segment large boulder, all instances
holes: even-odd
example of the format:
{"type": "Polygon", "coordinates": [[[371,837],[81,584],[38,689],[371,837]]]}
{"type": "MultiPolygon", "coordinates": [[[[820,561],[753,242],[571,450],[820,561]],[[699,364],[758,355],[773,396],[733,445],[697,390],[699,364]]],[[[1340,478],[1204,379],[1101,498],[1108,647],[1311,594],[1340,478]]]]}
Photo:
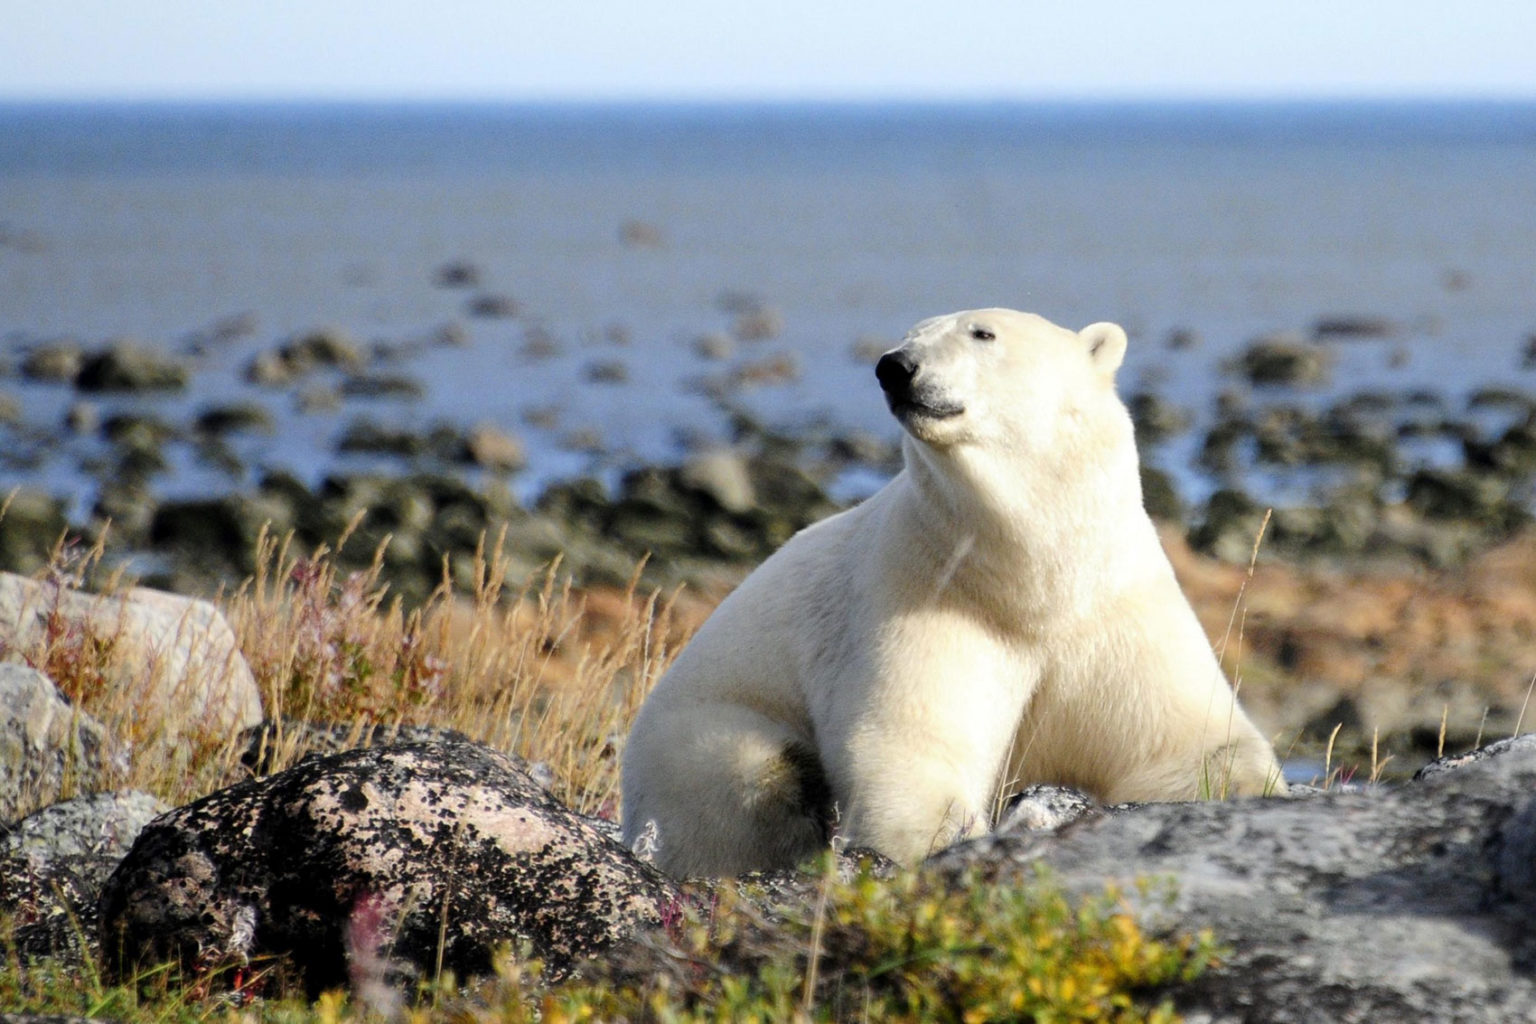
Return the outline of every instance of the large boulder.
{"type": "Polygon", "coordinates": [[[68,790],[90,790],[102,782],[111,757],[109,738],[101,724],[69,702],[46,676],[25,665],[0,663],[0,823],[8,822],[40,806],[52,803],[68,790]]]}
{"type": "Polygon", "coordinates": [[[59,656],[112,692],[111,704],[127,709],[124,723],[118,727],[137,750],[162,744],[168,746],[199,733],[226,737],[262,721],[260,691],[221,612],[208,602],[145,588],[133,588],[112,597],[88,594],[57,584],[0,572],[0,648],[7,658],[25,657],[38,664],[59,656]]]}
{"type": "Polygon", "coordinates": [[[225,789],[161,817],[147,828],[108,884],[102,900],[103,941],[118,977],[145,961],[178,959],[189,968],[271,954],[287,954],[313,992],[365,973],[394,980],[432,974],[438,964],[462,977],[490,970],[495,946],[526,944],[556,978],[580,960],[603,951],[679,897],[669,882],[555,799],[499,752],[472,743],[435,743],[365,749],[307,759],[285,772],[225,789]]]}
{"type": "Polygon", "coordinates": [[[1138,902],[1150,928],[1209,929],[1231,950],[1222,965],[1174,994],[1180,1010],[1192,1021],[1302,1024],[1348,1020],[1495,1022],[1536,1019],[1536,935],[1529,927],[1536,899],[1536,737],[1523,737],[1496,755],[1391,791],[1332,791],[1304,798],[1147,805],[1087,815],[1057,830],[990,836],[943,851],[931,863],[954,874],[975,866],[989,882],[1031,878],[1042,865],[1073,891],[1096,892],[1115,879],[1135,901],[1138,879],[1170,879],[1175,893],[1168,903],[1142,897],[1138,902]]]}
{"type": "Polygon", "coordinates": [[[0,915],[11,920],[10,942],[14,953],[24,960],[48,957],[76,966],[93,965],[97,958],[97,907],[102,887],[146,823],[169,808],[151,795],[133,791],[89,795],[57,803],[24,818],[8,830],[0,830],[0,915]]]}

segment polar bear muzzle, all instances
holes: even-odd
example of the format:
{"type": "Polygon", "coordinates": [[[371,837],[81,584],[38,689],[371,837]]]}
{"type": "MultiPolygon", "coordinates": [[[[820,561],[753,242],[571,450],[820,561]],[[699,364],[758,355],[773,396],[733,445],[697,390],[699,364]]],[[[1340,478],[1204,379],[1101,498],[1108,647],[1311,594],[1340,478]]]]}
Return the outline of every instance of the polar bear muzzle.
{"type": "Polygon", "coordinates": [[[901,348],[883,354],[876,365],[876,375],[892,413],[903,422],[913,417],[944,419],[960,415],[964,412],[964,406],[938,396],[932,389],[919,383],[920,365],[907,349],[901,348]]]}

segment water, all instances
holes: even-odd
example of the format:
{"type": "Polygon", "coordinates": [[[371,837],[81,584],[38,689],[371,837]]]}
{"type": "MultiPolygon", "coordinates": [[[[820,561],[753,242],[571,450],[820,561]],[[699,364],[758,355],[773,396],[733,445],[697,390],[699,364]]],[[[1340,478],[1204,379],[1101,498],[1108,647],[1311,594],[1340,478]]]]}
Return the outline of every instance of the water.
{"type": "MultiPolygon", "coordinates": [[[[1536,328],[1536,105],[1360,105],[848,107],[0,107],[0,341],[11,356],[56,336],[96,345],[126,334],[178,352],[199,347],[193,390],[177,399],[107,399],[104,410],[142,405],[179,424],[212,402],[255,397],[279,418],[278,432],[236,441],[247,468],[237,474],[200,463],[191,443],[170,446],[173,468],[155,483],[167,495],[248,485],[266,467],[286,466],[309,478],[364,462],[335,454],[335,437],[358,414],[401,426],[489,421],[519,434],[531,449],[525,491],[554,476],[677,456],[681,445],[724,437],[725,421],[698,381],[785,352],[799,362],[799,379],[741,390],[735,398],[772,422],[789,427],[820,420],[893,438],[895,431],[855,343],[893,342],[918,318],[981,304],[1025,307],[1068,325],[1116,319],[1133,335],[1121,390],[1150,386],[1204,414],[1229,379],[1220,364],[1258,333],[1309,327],[1324,315],[1386,316],[1401,328],[1389,339],[1339,343],[1332,394],[1367,387],[1400,394],[1428,386],[1452,402],[1488,383],[1531,391],[1536,375],[1519,369],[1526,336],[1536,328]],[[241,373],[255,351],[319,324],[403,351],[391,369],[415,375],[428,390],[421,400],[348,401],[339,411],[300,411],[293,392],[252,389],[241,373]],[[700,334],[730,329],[743,295],[777,311],[784,327],[775,339],[737,344],[733,363],[706,363],[692,349],[700,334]],[[452,259],[479,267],[482,291],[514,296],[523,311],[510,321],[467,317],[468,292],[434,286],[434,270],[452,259]],[[191,344],[212,322],[254,313],[256,332],[216,346],[191,344]],[[592,365],[623,363],[625,383],[592,383],[592,365]],[[426,343],[448,323],[468,333],[463,348],[426,343]],[[1176,329],[1196,331],[1200,346],[1175,352],[1165,342],[1176,329]],[[576,432],[601,438],[603,454],[571,450],[576,432]],[[531,358],[529,337],[552,339],[556,355],[531,358]],[[638,245],[624,236],[629,223],[647,225],[638,245]]],[[[88,503],[100,440],[58,434],[72,391],[0,379],[24,419],[3,438],[0,489],[31,482],[88,503]]],[[[1152,453],[1196,496],[1213,482],[1188,466],[1193,440],[1152,453]]]]}

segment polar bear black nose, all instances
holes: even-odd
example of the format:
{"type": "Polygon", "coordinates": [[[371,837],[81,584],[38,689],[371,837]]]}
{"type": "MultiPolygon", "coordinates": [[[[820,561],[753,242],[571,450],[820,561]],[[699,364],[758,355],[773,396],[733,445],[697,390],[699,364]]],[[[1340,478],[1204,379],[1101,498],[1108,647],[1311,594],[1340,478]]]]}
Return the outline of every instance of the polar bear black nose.
{"type": "Polygon", "coordinates": [[[905,395],[910,389],[912,381],[917,371],[916,363],[909,354],[901,350],[885,353],[878,361],[876,367],[876,376],[883,390],[890,396],[905,395]]]}

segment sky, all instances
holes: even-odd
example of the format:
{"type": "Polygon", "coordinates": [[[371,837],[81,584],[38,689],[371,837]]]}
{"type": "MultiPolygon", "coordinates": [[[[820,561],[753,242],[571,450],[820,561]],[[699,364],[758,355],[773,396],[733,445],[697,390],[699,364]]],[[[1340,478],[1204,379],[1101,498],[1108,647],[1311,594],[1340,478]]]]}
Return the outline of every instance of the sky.
{"type": "Polygon", "coordinates": [[[0,99],[351,100],[958,100],[1384,97],[1536,98],[1536,0],[926,0],[753,0],[126,0],[0,0],[0,99]]]}

